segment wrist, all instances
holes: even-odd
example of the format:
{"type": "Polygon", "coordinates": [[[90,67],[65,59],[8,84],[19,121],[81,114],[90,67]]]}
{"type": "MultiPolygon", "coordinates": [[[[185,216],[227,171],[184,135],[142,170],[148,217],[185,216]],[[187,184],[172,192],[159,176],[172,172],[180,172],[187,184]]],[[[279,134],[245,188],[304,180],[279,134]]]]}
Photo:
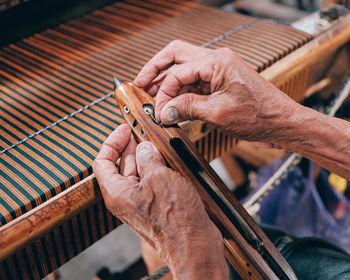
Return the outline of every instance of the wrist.
{"type": "Polygon", "coordinates": [[[173,237],[165,242],[158,251],[169,267],[175,279],[228,279],[228,270],[224,254],[224,250],[223,239],[219,231],[215,228],[214,232],[209,230],[203,231],[193,231],[179,234],[175,237],[173,237]]]}
{"type": "Polygon", "coordinates": [[[340,119],[328,116],[311,109],[298,104],[296,110],[286,119],[286,123],[284,128],[283,137],[274,141],[274,144],[284,148],[287,150],[298,153],[312,160],[321,166],[345,178],[349,178],[349,162],[350,152],[349,148],[350,136],[350,127],[348,122],[340,119]]]}
{"type": "Polygon", "coordinates": [[[274,98],[269,97],[268,99],[264,100],[264,104],[261,109],[256,126],[260,134],[256,136],[256,141],[271,143],[276,146],[285,148],[285,145],[289,143],[291,139],[295,137],[295,131],[300,128],[300,115],[302,115],[304,107],[294,101],[278,89],[273,87],[271,88],[274,98]]]}
{"type": "Polygon", "coordinates": [[[281,118],[280,124],[278,128],[280,131],[279,136],[274,139],[274,144],[284,148],[290,151],[297,152],[301,152],[304,150],[312,150],[320,147],[320,142],[326,140],[321,137],[320,133],[322,129],[320,123],[324,124],[324,118],[328,117],[314,110],[296,103],[294,107],[293,105],[293,110],[290,110],[289,113],[285,113],[283,118],[281,118]]]}

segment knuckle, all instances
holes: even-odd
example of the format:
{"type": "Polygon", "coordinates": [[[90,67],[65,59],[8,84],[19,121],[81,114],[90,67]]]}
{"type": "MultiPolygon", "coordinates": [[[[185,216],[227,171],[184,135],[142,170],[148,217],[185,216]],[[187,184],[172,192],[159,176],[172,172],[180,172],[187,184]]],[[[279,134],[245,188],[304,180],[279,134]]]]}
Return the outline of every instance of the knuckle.
{"type": "Polygon", "coordinates": [[[239,57],[238,56],[232,49],[225,47],[224,47],[216,50],[217,58],[223,61],[223,62],[230,63],[231,65],[232,61],[236,61],[239,57]]]}
{"type": "Polygon", "coordinates": [[[151,163],[149,162],[151,162],[157,159],[157,149],[154,145],[153,143],[146,141],[141,143],[137,146],[136,155],[137,159],[139,164],[146,166],[145,167],[151,163]]]}
{"type": "Polygon", "coordinates": [[[125,148],[127,144],[120,141],[116,142],[113,142],[108,139],[103,143],[104,148],[107,148],[118,153],[120,156],[121,154],[125,148]]]}
{"type": "Polygon", "coordinates": [[[176,65],[176,64],[172,66],[168,69],[168,73],[167,77],[168,76],[170,77],[175,76],[178,71],[179,67],[179,65],[176,65]]]}
{"type": "Polygon", "coordinates": [[[137,151],[144,149],[146,149],[150,147],[151,145],[152,147],[152,142],[148,141],[144,141],[138,144],[137,145],[137,151]]]}
{"type": "Polygon", "coordinates": [[[179,47],[184,45],[186,43],[181,40],[177,39],[172,41],[167,45],[170,47],[179,47]]]}
{"type": "Polygon", "coordinates": [[[197,116],[195,108],[195,105],[194,96],[190,94],[184,96],[183,101],[184,111],[188,118],[188,119],[192,120],[196,118],[197,116]]]}
{"type": "Polygon", "coordinates": [[[231,49],[226,47],[224,47],[217,49],[217,52],[224,55],[233,55],[234,53],[231,49]]]}
{"type": "Polygon", "coordinates": [[[216,104],[212,104],[212,108],[211,119],[210,117],[211,122],[215,124],[219,124],[220,123],[226,119],[227,119],[227,112],[224,110],[223,110],[222,106],[216,104]]]}

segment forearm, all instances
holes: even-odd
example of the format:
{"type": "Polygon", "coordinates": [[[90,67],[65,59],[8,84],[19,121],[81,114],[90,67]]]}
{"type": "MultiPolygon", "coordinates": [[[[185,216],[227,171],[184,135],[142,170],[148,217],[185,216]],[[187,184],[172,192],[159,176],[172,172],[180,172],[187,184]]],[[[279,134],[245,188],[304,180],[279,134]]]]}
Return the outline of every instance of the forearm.
{"type": "Polygon", "coordinates": [[[293,114],[286,116],[285,120],[281,121],[282,133],[280,137],[273,143],[290,151],[296,152],[313,161],[323,167],[349,180],[350,180],[350,123],[344,120],[324,115],[309,108],[299,105],[297,105],[293,114]]]}

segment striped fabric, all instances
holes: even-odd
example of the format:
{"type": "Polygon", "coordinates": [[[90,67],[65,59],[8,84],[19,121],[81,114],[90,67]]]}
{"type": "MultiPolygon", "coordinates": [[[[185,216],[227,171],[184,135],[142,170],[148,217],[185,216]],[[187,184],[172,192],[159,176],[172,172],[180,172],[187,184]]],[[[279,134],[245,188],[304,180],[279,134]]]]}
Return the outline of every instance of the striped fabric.
{"type": "MultiPolygon", "coordinates": [[[[0,223],[5,224],[86,177],[91,173],[91,163],[105,138],[122,120],[112,97],[106,98],[97,103],[92,103],[111,91],[111,75],[124,79],[133,79],[143,64],[153,55],[173,39],[181,39],[200,45],[212,40],[230,30],[246,24],[246,27],[208,46],[209,48],[230,47],[236,51],[258,71],[260,71],[306,42],[310,37],[289,27],[260,21],[253,21],[248,17],[199,6],[194,3],[183,1],[146,1],[130,0],[125,3],[118,3],[96,11],[89,15],[71,21],[6,47],[0,51],[0,180],[0,223]],[[71,117],[66,117],[84,107],[85,109],[71,117]]],[[[212,143],[216,141],[216,136],[210,136],[212,143]]],[[[214,157],[207,152],[208,159],[214,157]]]]}
{"type": "MultiPolygon", "coordinates": [[[[0,50],[0,225],[4,225],[66,189],[91,174],[91,164],[105,138],[123,121],[112,95],[112,75],[122,79],[132,80],[146,61],[173,39],[179,39],[210,48],[229,47],[236,51],[257,71],[262,70],[310,40],[310,36],[286,26],[265,22],[248,17],[202,6],[185,0],[172,1],[158,0],[149,1],[130,0],[114,4],[25,39],[0,50]]],[[[100,210],[93,215],[81,214],[87,222],[87,230],[80,229],[77,217],[56,228],[54,232],[34,242],[0,266],[0,278],[11,279],[10,275],[23,274],[25,279],[37,279],[51,271],[91,244],[117,225],[117,220],[105,214],[105,208],[99,203],[92,207],[100,210]],[[41,254],[40,260],[48,263],[37,269],[35,254],[41,254]],[[95,237],[83,242],[81,237],[94,233],[95,237]],[[101,220],[95,217],[106,217],[110,220],[100,224],[101,220]],[[68,239],[70,248],[63,250],[68,239]],[[12,271],[16,266],[21,272],[12,271]],[[51,246],[64,246],[55,249],[51,246]],[[49,259],[45,254],[51,254],[49,259]]],[[[197,147],[208,160],[215,158],[232,145],[232,138],[214,131],[196,143],[197,147]]]]}
{"type": "Polygon", "coordinates": [[[41,279],[64,264],[104,236],[119,225],[121,222],[111,215],[105,207],[103,200],[86,209],[82,209],[81,212],[70,219],[59,225],[49,232],[41,236],[0,263],[0,280],[41,279]]]}

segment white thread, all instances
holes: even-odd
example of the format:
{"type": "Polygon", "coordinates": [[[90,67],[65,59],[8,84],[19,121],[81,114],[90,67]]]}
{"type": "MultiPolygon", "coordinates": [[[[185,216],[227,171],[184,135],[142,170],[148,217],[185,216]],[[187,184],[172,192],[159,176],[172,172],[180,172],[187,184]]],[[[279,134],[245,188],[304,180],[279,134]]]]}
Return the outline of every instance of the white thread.
{"type": "MultiPolygon", "coordinates": [[[[0,150],[0,155],[17,146],[23,143],[41,133],[55,126],[71,117],[72,117],[81,112],[113,95],[114,91],[96,100],[76,111],[62,118],[47,126],[46,127],[39,130],[16,143],[8,147],[1,151],[0,150]]],[[[252,20],[250,21],[233,29],[211,40],[206,43],[201,45],[201,47],[208,47],[208,46],[218,42],[219,41],[226,38],[231,35],[249,26],[254,22],[257,20],[252,20]]]]}
{"type": "MultiPolygon", "coordinates": [[[[267,190],[288,168],[294,161],[298,159],[299,155],[295,153],[293,153],[270,178],[250,199],[246,201],[243,205],[248,212],[252,215],[256,214],[260,208],[256,205],[259,204],[258,200],[267,190]]],[[[331,109],[328,114],[328,115],[333,117],[337,111],[346,99],[350,92],[350,79],[348,75],[348,79],[344,86],[339,95],[336,99],[331,109]]]]}
{"type": "Polygon", "coordinates": [[[245,28],[250,26],[250,25],[256,21],[258,21],[255,19],[232,29],[223,34],[216,37],[210,41],[201,45],[203,48],[207,47],[220,41],[237,32],[245,28]]]}
{"type": "Polygon", "coordinates": [[[268,180],[250,199],[245,202],[243,206],[246,208],[249,213],[253,212],[253,211],[249,209],[252,205],[254,206],[253,202],[254,203],[258,200],[260,196],[264,194],[267,189],[275,182],[297,157],[297,154],[293,153],[281,166],[268,180]]]}
{"type": "Polygon", "coordinates": [[[41,133],[55,126],[71,117],[75,116],[77,114],[106,99],[114,94],[114,92],[112,92],[94,101],[74,112],[62,118],[43,128],[30,135],[16,143],[6,148],[0,152],[0,155],[17,146],[23,143],[41,133]]]}
{"type": "Polygon", "coordinates": [[[343,89],[340,95],[334,103],[328,115],[330,116],[334,116],[336,112],[340,107],[343,103],[349,94],[350,92],[350,79],[349,79],[343,89]]]}

